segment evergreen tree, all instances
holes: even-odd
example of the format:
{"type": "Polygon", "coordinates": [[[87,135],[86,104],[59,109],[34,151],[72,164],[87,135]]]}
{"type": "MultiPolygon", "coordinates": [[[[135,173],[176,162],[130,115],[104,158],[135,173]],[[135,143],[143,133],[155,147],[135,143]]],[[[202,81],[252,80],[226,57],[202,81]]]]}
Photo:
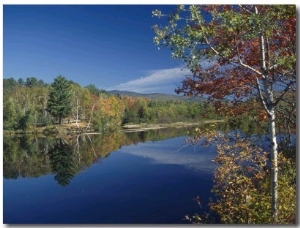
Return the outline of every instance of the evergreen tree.
{"type": "Polygon", "coordinates": [[[20,118],[19,122],[19,126],[22,130],[26,130],[30,129],[30,127],[34,125],[34,117],[31,110],[27,111],[26,111],[25,115],[20,118]]]}
{"type": "Polygon", "coordinates": [[[68,80],[62,76],[59,76],[54,79],[54,81],[51,85],[48,102],[47,107],[47,111],[53,116],[58,118],[59,122],[59,124],[63,124],[62,123],[63,118],[67,117],[71,112],[71,91],[70,84],[68,80]]]}
{"type": "Polygon", "coordinates": [[[14,78],[9,78],[7,79],[3,79],[3,88],[4,92],[13,90],[16,86],[17,84],[17,83],[14,78]]]}
{"type": "Polygon", "coordinates": [[[91,93],[97,96],[98,96],[102,93],[103,94],[108,94],[107,91],[106,91],[102,89],[101,90],[97,88],[94,84],[90,84],[84,88],[88,89],[90,92],[91,93]]]}

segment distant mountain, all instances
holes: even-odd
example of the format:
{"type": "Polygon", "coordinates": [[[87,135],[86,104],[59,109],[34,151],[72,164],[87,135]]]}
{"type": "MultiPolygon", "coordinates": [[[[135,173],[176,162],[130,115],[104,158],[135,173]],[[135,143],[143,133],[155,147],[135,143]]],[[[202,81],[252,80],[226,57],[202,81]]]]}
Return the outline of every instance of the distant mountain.
{"type": "Polygon", "coordinates": [[[153,100],[164,100],[183,101],[196,101],[201,102],[206,101],[206,99],[202,97],[188,97],[184,96],[167,94],[159,93],[155,93],[145,94],[127,91],[111,90],[113,91],[107,91],[108,94],[114,95],[118,94],[121,96],[139,97],[146,98],[153,100]]]}

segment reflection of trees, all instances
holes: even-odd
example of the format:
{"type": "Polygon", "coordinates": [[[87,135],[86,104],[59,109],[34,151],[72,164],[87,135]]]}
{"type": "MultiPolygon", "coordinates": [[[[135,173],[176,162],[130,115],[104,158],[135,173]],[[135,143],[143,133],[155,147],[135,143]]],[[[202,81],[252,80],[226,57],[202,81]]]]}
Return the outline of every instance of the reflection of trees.
{"type": "Polygon", "coordinates": [[[65,186],[69,184],[71,179],[75,176],[76,172],[75,168],[76,166],[74,159],[72,148],[72,147],[65,142],[61,139],[57,139],[57,141],[53,149],[52,149],[48,152],[52,171],[55,175],[55,179],[60,185],[65,186]]]}
{"type": "Polygon", "coordinates": [[[13,141],[15,140],[4,140],[3,151],[4,151],[3,156],[3,174],[4,178],[8,178],[15,179],[19,176],[18,164],[20,163],[18,157],[22,157],[18,155],[18,144],[13,141]]]}
{"type": "Polygon", "coordinates": [[[111,152],[115,151],[122,147],[147,141],[155,141],[185,135],[188,129],[184,128],[170,128],[168,129],[163,129],[140,132],[125,133],[119,131],[105,132],[101,134],[83,134],[72,137],[61,139],[57,139],[49,137],[36,137],[32,136],[16,137],[4,137],[3,158],[3,166],[4,178],[10,179],[11,178],[16,179],[19,177],[38,177],[52,172],[55,173],[57,182],[63,186],[67,185],[70,181],[77,173],[102,159],[107,158],[111,152]]]}
{"type": "Polygon", "coordinates": [[[182,127],[180,128],[167,128],[151,130],[138,132],[131,132],[126,134],[128,145],[132,144],[136,144],[140,142],[153,141],[157,141],[166,139],[171,138],[182,136],[187,134],[188,130],[192,129],[195,127],[189,128],[182,127]]]}
{"type": "Polygon", "coordinates": [[[50,169],[49,165],[47,163],[46,158],[43,153],[43,147],[45,143],[45,138],[35,138],[26,136],[24,137],[4,137],[3,154],[3,174],[4,178],[11,178],[16,179],[21,176],[22,177],[37,177],[41,175],[49,173],[50,169]]]}

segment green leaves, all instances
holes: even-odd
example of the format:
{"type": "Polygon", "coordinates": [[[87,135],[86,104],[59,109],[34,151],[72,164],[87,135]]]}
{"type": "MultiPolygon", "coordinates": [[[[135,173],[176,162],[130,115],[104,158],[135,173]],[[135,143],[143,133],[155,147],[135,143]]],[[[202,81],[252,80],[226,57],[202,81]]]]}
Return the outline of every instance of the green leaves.
{"type": "Polygon", "coordinates": [[[54,79],[54,81],[51,85],[47,107],[47,111],[53,116],[59,118],[59,122],[61,125],[62,121],[62,118],[67,117],[71,112],[71,93],[70,84],[64,77],[60,76],[59,76],[54,79]]]}

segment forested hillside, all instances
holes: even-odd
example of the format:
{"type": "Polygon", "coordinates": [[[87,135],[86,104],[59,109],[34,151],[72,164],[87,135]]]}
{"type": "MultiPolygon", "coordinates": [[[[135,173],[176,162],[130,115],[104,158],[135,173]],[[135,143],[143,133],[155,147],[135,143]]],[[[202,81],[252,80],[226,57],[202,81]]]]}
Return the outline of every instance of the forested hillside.
{"type": "Polygon", "coordinates": [[[209,119],[224,118],[221,114],[217,115],[213,106],[204,103],[197,100],[185,100],[167,99],[168,95],[163,99],[150,99],[146,97],[131,96],[116,94],[110,94],[104,90],[98,89],[95,85],[91,84],[85,87],[81,86],[77,83],[69,80],[59,75],[52,84],[48,84],[43,81],[32,77],[16,80],[12,78],[7,79],[3,79],[3,126],[4,130],[14,130],[18,129],[27,130],[49,125],[67,123],[83,124],[93,126],[94,129],[99,130],[103,128],[111,128],[128,123],[170,123],[180,121],[199,121],[209,119]]]}
{"type": "Polygon", "coordinates": [[[112,95],[116,95],[118,94],[122,96],[139,97],[147,98],[153,100],[163,100],[182,101],[193,101],[204,102],[208,100],[203,97],[192,97],[175,95],[159,93],[153,93],[145,94],[133,92],[125,91],[113,90],[111,91],[107,91],[107,93],[112,95]]]}

